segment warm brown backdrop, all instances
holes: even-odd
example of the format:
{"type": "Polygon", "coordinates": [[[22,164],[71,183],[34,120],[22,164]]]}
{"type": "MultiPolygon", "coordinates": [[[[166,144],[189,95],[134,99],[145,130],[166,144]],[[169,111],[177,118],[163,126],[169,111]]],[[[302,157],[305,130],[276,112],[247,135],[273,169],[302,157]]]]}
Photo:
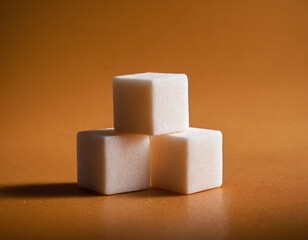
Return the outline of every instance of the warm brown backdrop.
{"type": "Polygon", "coordinates": [[[308,167],[308,0],[197,1],[193,0],[161,1],[157,0],[137,1],[80,1],[74,0],[54,1],[32,1],[0,0],[0,238],[39,238],[112,238],[155,239],[168,238],[181,239],[212,238],[216,239],[261,238],[283,238],[304,239],[308,237],[308,181],[307,177],[308,167]],[[189,78],[190,126],[222,130],[224,137],[224,184],[222,188],[188,196],[180,196],[158,190],[154,190],[104,197],[94,195],[76,186],[76,154],[75,139],[77,131],[81,130],[113,127],[112,104],[112,77],[117,75],[148,71],[186,73],[189,78]]]}

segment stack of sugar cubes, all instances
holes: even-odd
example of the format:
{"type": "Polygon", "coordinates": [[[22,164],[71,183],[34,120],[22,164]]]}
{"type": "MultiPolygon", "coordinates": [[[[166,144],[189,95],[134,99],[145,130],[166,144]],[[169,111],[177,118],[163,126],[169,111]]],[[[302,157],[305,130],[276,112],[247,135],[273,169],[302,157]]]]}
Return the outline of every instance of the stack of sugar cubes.
{"type": "Polygon", "coordinates": [[[222,186],[222,135],[220,131],[189,127],[188,92],[188,80],[186,74],[154,73],[137,74],[118,76],[113,79],[114,128],[98,130],[82,131],[77,134],[77,181],[80,186],[107,195],[149,189],[150,186],[183,194],[189,194],[222,186]]]}

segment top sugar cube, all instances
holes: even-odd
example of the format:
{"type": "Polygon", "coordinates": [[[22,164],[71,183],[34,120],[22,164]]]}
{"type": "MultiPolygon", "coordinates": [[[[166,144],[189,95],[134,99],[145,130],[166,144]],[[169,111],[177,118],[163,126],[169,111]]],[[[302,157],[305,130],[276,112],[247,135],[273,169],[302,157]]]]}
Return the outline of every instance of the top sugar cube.
{"type": "Polygon", "coordinates": [[[114,131],[121,132],[150,135],[158,135],[187,130],[189,125],[188,102],[188,82],[186,74],[156,73],[141,73],[137,74],[118,76],[113,79],[113,93],[114,115],[114,131]]]}

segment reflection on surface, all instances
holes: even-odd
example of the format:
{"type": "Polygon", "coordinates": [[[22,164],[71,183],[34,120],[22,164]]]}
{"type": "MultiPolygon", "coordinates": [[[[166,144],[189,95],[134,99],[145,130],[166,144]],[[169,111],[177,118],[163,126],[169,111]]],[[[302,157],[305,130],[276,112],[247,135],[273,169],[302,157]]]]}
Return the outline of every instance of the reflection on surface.
{"type": "Polygon", "coordinates": [[[222,189],[216,189],[191,195],[179,195],[171,192],[155,189],[108,196],[99,195],[81,188],[76,183],[59,183],[55,184],[33,184],[4,186],[0,187],[0,213],[2,217],[0,221],[0,226],[7,230],[2,232],[3,238],[21,238],[25,235],[33,239],[43,236],[47,239],[61,238],[88,239],[144,239],[145,237],[153,239],[192,239],[201,238],[220,239],[224,237],[226,229],[225,223],[226,215],[222,189]],[[16,206],[10,209],[12,205],[16,206]]]}
{"type": "MultiPolygon", "coordinates": [[[[279,197],[276,193],[281,185],[273,185],[277,190],[260,198],[255,197],[262,189],[257,187],[263,183],[263,175],[253,181],[247,180],[242,186],[231,179],[221,188],[211,190],[190,195],[179,195],[174,193],[156,189],[151,189],[143,191],[107,196],[96,195],[92,192],[83,189],[72,183],[60,184],[20,185],[0,188],[0,233],[1,239],[23,239],[24,235],[31,239],[56,239],[177,239],[259,239],[267,235],[269,240],[274,236],[279,236],[279,239],[288,239],[292,234],[301,235],[305,240],[307,218],[304,211],[300,211],[299,207],[304,205],[299,195],[296,206],[288,207],[290,202],[282,201],[284,194],[281,190],[279,197]]],[[[290,188],[288,193],[296,194],[290,188]]],[[[280,187],[285,189],[285,184],[280,187]]],[[[241,173],[246,176],[246,172],[241,173]]]]}
{"type": "Polygon", "coordinates": [[[224,192],[222,188],[215,189],[192,195],[187,198],[188,214],[187,218],[189,223],[188,226],[192,237],[193,235],[195,239],[201,239],[205,236],[209,239],[224,239],[227,234],[227,211],[224,200],[224,192]]]}
{"type": "MultiPolygon", "coordinates": [[[[202,238],[207,237],[211,239],[222,239],[225,235],[226,227],[225,223],[226,213],[223,201],[223,193],[222,189],[216,189],[196,194],[185,196],[172,193],[156,189],[151,189],[148,191],[143,191],[126,194],[105,197],[104,201],[95,201],[92,205],[98,211],[96,218],[100,220],[95,232],[89,233],[107,238],[122,238],[125,236],[128,238],[141,239],[145,236],[151,236],[152,239],[177,239],[202,238]]],[[[78,209],[82,209],[81,205],[78,209]]],[[[87,228],[91,228],[90,224],[87,228]]]]}

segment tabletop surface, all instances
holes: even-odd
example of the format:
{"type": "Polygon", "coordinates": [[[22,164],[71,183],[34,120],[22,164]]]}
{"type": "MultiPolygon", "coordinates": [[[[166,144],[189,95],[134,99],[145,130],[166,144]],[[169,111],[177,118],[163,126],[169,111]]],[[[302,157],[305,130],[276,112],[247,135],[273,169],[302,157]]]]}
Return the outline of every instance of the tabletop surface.
{"type": "MultiPolygon", "coordinates": [[[[20,180],[28,173],[34,171],[33,176],[44,178],[38,168],[29,166],[37,161],[22,155],[22,160],[30,163],[27,167],[23,167],[21,172],[11,178],[11,181],[2,181],[0,187],[0,233],[1,239],[42,239],[53,239],[57,238],[70,239],[242,239],[294,239],[307,239],[307,160],[299,158],[294,152],[282,152],[278,155],[258,156],[248,155],[240,157],[233,157],[226,153],[224,159],[224,185],[219,188],[186,196],[156,189],[106,196],[101,196],[90,191],[78,187],[75,181],[47,181],[37,182],[20,180]],[[19,179],[19,184],[14,183],[13,178],[19,179]]],[[[20,154],[11,155],[4,158],[17,159],[20,154]]],[[[2,174],[8,167],[2,163],[1,170],[2,174]]]]}
{"type": "Polygon", "coordinates": [[[307,149],[308,123],[308,44],[308,2],[304,0],[262,1],[200,1],[196,0],[144,1],[77,1],[73,0],[61,1],[13,1],[0,1],[0,239],[207,239],[308,239],[308,153],[307,149]],[[189,81],[189,102],[190,126],[195,127],[221,130],[223,134],[223,186],[219,188],[186,196],[156,189],[107,196],[103,196],[76,186],[76,135],[78,131],[113,127],[112,80],[114,76],[143,72],[186,73],[189,81]]]}

